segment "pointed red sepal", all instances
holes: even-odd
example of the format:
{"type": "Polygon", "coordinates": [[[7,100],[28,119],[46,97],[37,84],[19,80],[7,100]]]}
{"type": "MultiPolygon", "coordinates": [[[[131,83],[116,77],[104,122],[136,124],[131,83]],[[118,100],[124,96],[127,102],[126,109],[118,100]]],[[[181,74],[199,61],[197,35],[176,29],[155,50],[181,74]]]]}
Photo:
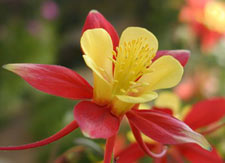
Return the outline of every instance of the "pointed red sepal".
{"type": "Polygon", "coordinates": [[[209,150],[210,146],[206,139],[200,134],[194,131],[183,122],[177,119],[166,113],[160,111],[154,110],[132,110],[126,113],[127,118],[128,117],[130,124],[131,124],[140,131],[147,136],[163,144],[171,144],[192,143],[196,143],[203,147],[204,148],[209,150]]]}
{"type": "Polygon", "coordinates": [[[114,49],[115,50],[119,43],[119,37],[117,32],[110,22],[108,21],[107,20],[101,13],[95,10],[91,10],[88,15],[85,21],[82,31],[82,33],[87,30],[90,29],[98,28],[102,28],[106,30],[110,35],[113,43],[114,49]]]}
{"type": "Polygon", "coordinates": [[[213,147],[211,151],[209,151],[205,150],[194,144],[185,144],[177,146],[177,148],[181,154],[185,157],[192,163],[223,163],[223,159],[222,158],[218,153],[216,150],[217,149],[213,147]]]}
{"type": "Polygon", "coordinates": [[[75,72],[65,67],[56,65],[34,64],[8,64],[3,66],[6,69],[15,73],[21,77],[32,86],[37,89],[41,91],[46,93],[71,99],[88,99],[92,98],[93,94],[93,90],[92,88],[85,79],[75,72]]]}
{"type": "Polygon", "coordinates": [[[153,62],[159,58],[163,56],[168,55],[172,56],[178,60],[183,67],[185,66],[189,59],[190,55],[190,51],[186,50],[160,50],[155,54],[157,55],[153,58],[153,62]]]}
{"type": "Polygon", "coordinates": [[[113,135],[113,136],[109,138],[106,140],[106,144],[104,158],[104,163],[111,163],[113,151],[114,145],[115,145],[116,135],[113,135]]]}
{"type": "Polygon", "coordinates": [[[46,145],[58,140],[59,139],[67,135],[73,131],[78,128],[78,126],[76,122],[77,121],[72,121],[71,123],[55,134],[48,138],[44,139],[40,141],[35,142],[30,144],[27,144],[19,146],[12,146],[4,147],[0,147],[0,150],[23,150],[27,149],[34,148],[46,145]]]}
{"type": "Polygon", "coordinates": [[[139,130],[134,126],[133,122],[128,119],[133,133],[136,140],[139,145],[146,154],[153,158],[159,158],[163,157],[166,153],[168,148],[165,146],[160,153],[153,153],[149,148],[145,142],[143,140],[141,136],[141,134],[139,130]]]}
{"type": "Polygon", "coordinates": [[[79,125],[79,126],[84,134],[85,135],[92,138],[108,138],[116,134],[119,128],[120,123],[120,119],[112,114],[111,115],[110,108],[102,106],[100,106],[92,102],[88,101],[82,101],[75,106],[74,111],[74,115],[75,119],[79,125]]]}
{"type": "Polygon", "coordinates": [[[166,113],[172,116],[173,114],[173,110],[172,110],[168,108],[162,108],[154,106],[153,105],[152,109],[158,111],[166,113]]]}
{"type": "Polygon", "coordinates": [[[184,122],[188,124],[191,128],[195,130],[195,129],[209,125],[218,121],[224,117],[225,115],[225,98],[219,97],[215,98],[201,101],[193,105],[191,110],[186,116],[184,119],[184,122]]]}

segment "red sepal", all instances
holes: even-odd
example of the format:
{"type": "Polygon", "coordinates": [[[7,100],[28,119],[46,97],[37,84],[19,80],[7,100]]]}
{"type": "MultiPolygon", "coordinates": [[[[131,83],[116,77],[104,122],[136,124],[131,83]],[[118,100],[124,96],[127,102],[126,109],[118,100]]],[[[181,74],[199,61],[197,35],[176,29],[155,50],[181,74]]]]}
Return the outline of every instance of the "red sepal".
{"type": "Polygon", "coordinates": [[[153,105],[152,109],[158,111],[166,113],[172,116],[173,114],[173,110],[172,110],[169,108],[162,108],[154,106],[153,105]]]}
{"type": "Polygon", "coordinates": [[[46,93],[71,99],[88,99],[92,98],[93,94],[93,90],[92,88],[85,79],[75,72],[65,67],[56,65],[34,64],[9,64],[2,66],[6,69],[15,73],[20,76],[33,87],[41,91],[46,93]]]}
{"type": "Polygon", "coordinates": [[[185,66],[189,59],[190,55],[190,51],[186,50],[160,50],[155,54],[157,55],[153,58],[153,62],[159,58],[163,56],[168,55],[172,56],[178,60],[183,67],[185,66]]]}
{"type": "Polygon", "coordinates": [[[154,110],[132,110],[126,113],[127,118],[128,117],[130,124],[131,124],[140,131],[151,138],[163,144],[173,144],[190,143],[194,142],[199,144],[200,145],[204,146],[204,148],[209,148],[208,144],[204,137],[199,134],[195,132],[183,122],[177,119],[166,113],[160,111],[154,110]]]}
{"type": "Polygon", "coordinates": [[[46,145],[58,140],[59,139],[67,135],[73,131],[77,128],[78,128],[78,126],[76,122],[77,121],[72,121],[71,123],[55,134],[48,138],[44,139],[40,141],[35,142],[30,144],[27,144],[19,146],[12,146],[4,147],[0,147],[0,150],[22,150],[27,149],[34,148],[46,145]]]}
{"type": "Polygon", "coordinates": [[[187,158],[190,162],[195,163],[223,163],[222,157],[217,153],[216,148],[212,148],[212,151],[209,151],[205,150],[194,144],[184,144],[177,146],[177,148],[183,156],[187,158]]]}
{"type": "Polygon", "coordinates": [[[143,140],[141,136],[141,134],[139,130],[134,126],[133,122],[128,119],[133,133],[136,140],[138,144],[144,152],[148,155],[153,158],[159,158],[163,157],[166,153],[167,151],[167,147],[164,147],[160,153],[153,153],[151,150],[143,140]]]}
{"type": "Polygon", "coordinates": [[[84,134],[85,135],[92,138],[108,138],[116,134],[118,130],[120,123],[120,119],[112,114],[111,115],[110,108],[102,106],[100,106],[92,102],[88,101],[82,101],[75,106],[74,111],[74,115],[75,119],[79,125],[79,126],[84,134]]]}
{"type": "Polygon", "coordinates": [[[225,98],[219,97],[210,99],[202,101],[201,101],[193,105],[191,110],[186,116],[184,119],[184,122],[190,126],[194,130],[198,128],[204,127],[218,121],[218,120],[222,119],[225,115],[225,98]]]}
{"type": "Polygon", "coordinates": [[[100,28],[102,28],[106,30],[110,35],[113,43],[114,49],[115,50],[119,43],[119,37],[117,32],[110,22],[108,21],[107,20],[101,13],[95,10],[91,10],[88,15],[85,21],[82,31],[82,33],[89,29],[100,28]]]}

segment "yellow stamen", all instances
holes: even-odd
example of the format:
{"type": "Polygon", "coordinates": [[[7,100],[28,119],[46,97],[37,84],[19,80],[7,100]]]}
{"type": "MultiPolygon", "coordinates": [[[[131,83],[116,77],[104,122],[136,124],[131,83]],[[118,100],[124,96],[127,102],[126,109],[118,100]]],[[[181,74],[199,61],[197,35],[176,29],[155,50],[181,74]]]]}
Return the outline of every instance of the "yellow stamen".
{"type": "Polygon", "coordinates": [[[121,93],[129,95],[131,93],[138,93],[138,89],[136,89],[137,86],[144,85],[148,85],[146,84],[138,83],[138,79],[142,76],[147,73],[150,73],[149,68],[152,62],[152,60],[155,55],[153,52],[153,48],[152,50],[149,46],[150,45],[145,43],[146,38],[139,37],[138,39],[129,41],[130,42],[125,42],[117,48],[117,56],[113,55],[116,57],[114,73],[114,80],[118,81],[120,82],[115,83],[114,81],[113,93],[116,94],[121,94],[121,93]],[[123,89],[123,91],[120,90],[123,89]]]}
{"type": "Polygon", "coordinates": [[[124,113],[131,108],[134,104],[124,103],[126,102],[118,101],[118,100],[116,96],[119,95],[137,96],[141,93],[139,93],[139,88],[145,87],[149,85],[149,83],[145,82],[140,82],[138,81],[144,74],[152,72],[149,69],[149,68],[152,62],[152,60],[155,55],[155,53],[153,49],[148,46],[150,45],[146,43],[146,38],[139,37],[138,39],[125,42],[117,48],[117,55],[114,54],[115,59],[114,62],[114,79],[112,89],[112,103],[113,107],[112,112],[117,115],[123,114],[124,113]]]}

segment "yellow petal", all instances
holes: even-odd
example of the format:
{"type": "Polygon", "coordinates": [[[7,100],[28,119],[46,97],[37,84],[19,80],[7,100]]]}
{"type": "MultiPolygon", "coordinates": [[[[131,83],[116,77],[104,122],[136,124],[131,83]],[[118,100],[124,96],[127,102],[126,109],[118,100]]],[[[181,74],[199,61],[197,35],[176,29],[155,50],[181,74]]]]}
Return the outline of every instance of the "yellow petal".
{"type": "Polygon", "coordinates": [[[152,100],[156,98],[157,98],[158,94],[155,92],[149,92],[151,93],[146,93],[136,97],[132,96],[124,95],[117,95],[116,97],[121,101],[128,103],[133,103],[135,104],[140,103],[144,103],[152,100]]]}
{"type": "Polygon", "coordinates": [[[98,75],[94,73],[93,76],[94,74],[94,98],[93,96],[95,103],[102,106],[108,104],[111,99],[112,93],[112,85],[104,80],[102,79],[104,78],[100,78],[99,75],[98,75]]]}
{"type": "Polygon", "coordinates": [[[109,84],[109,81],[107,80],[108,76],[108,74],[100,69],[99,68],[93,60],[87,55],[83,55],[83,58],[85,62],[90,69],[92,69],[92,70],[94,73],[95,74],[104,81],[109,84]]]}
{"type": "Polygon", "coordinates": [[[174,87],[174,86],[178,84],[182,77],[183,72],[183,68],[181,64],[174,58],[171,56],[163,56],[158,59],[151,65],[150,70],[151,72],[142,76],[138,82],[149,83],[149,86],[143,91],[151,91],[159,89],[168,88],[174,87]]]}
{"type": "Polygon", "coordinates": [[[97,74],[102,74],[103,77],[107,79],[104,80],[110,81],[112,78],[112,61],[111,61],[113,53],[113,46],[112,41],[110,36],[104,29],[98,28],[96,29],[91,29],[84,32],[81,38],[81,45],[82,49],[84,52],[85,56],[84,56],[86,64],[97,74]]]}
{"type": "Polygon", "coordinates": [[[171,92],[167,91],[163,91],[165,92],[161,92],[158,97],[155,101],[155,106],[164,108],[168,108],[173,110],[174,114],[178,114],[179,112],[180,107],[181,103],[179,97],[175,94],[171,92]]]}
{"type": "Polygon", "coordinates": [[[152,49],[152,53],[155,54],[157,52],[158,48],[158,41],[156,37],[149,31],[144,28],[136,27],[129,27],[125,29],[122,34],[120,40],[119,44],[122,45],[126,42],[133,41],[131,40],[136,40],[142,38],[145,43],[149,45],[150,49],[152,49]]]}

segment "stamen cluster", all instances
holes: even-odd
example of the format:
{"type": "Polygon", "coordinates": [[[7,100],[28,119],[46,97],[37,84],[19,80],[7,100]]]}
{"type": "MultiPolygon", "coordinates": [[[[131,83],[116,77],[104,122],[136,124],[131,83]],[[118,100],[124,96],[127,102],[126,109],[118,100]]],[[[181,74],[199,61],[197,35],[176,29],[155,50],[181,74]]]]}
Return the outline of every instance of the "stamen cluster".
{"type": "Polygon", "coordinates": [[[150,45],[146,43],[146,38],[141,37],[136,40],[128,41],[130,42],[125,42],[117,48],[117,53],[113,53],[115,59],[113,59],[114,65],[115,65],[114,70],[113,91],[114,94],[121,94],[130,95],[138,92],[138,88],[141,86],[145,86],[149,84],[147,83],[141,83],[137,81],[145,74],[148,73],[152,72],[150,70],[150,66],[155,55],[153,52],[153,49],[148,46],[150,45]]]}

